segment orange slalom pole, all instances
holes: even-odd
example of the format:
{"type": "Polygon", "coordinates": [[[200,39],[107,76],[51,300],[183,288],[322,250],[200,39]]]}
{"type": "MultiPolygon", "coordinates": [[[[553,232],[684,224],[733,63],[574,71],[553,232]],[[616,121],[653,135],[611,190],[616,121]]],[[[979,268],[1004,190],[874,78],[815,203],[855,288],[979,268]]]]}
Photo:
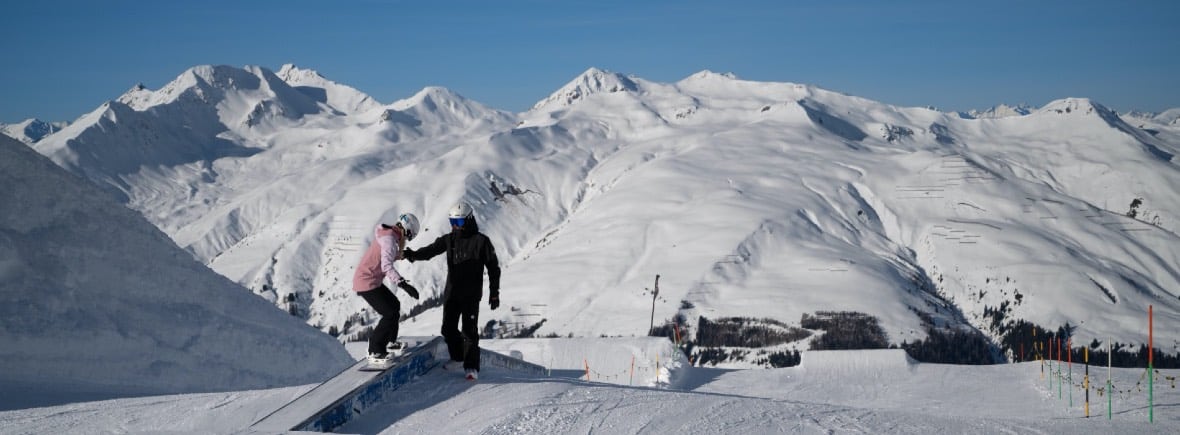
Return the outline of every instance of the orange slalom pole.
{"type": "Polygon", "coordinates": [[[633,354],[631,362],[630,375],[630,381],[629,385],[633,385],[634,373],[635,357],[633,354]]]}
{"type": "Polygon", "coordinates": [[[588,381],[590,381],[590,370],[588,366],[588,360],[584,358],[585,374],[587,382],[588,381]]]}

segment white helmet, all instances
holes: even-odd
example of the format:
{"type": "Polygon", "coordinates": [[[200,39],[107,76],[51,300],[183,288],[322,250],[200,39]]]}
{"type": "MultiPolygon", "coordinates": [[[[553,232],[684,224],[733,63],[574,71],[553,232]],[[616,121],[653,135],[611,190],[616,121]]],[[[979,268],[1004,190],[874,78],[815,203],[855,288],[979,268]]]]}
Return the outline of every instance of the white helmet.
{"type": "Polygon", "coordinates": [[[450,210],[448,216],[451,226],[457,228],[469,228],[469,222],[474,220],[473,210],[471,206],[463,201],[453,206],[450,210]]]}
{"type": "Polygon", "coordinates": [[[472,207],[468,204],[464,202],[461,202],[456,204],[450,209],[448,217],[451,218],[468,218],[473,217],[473,211],[472,207]]]}
{"type": "Polygon", "coordinates": [[[419,232],[420,227],[418,218],[413,213],[403,213],[398,217],[397,222],[403,229],[407,241],[413,240],[414,238],[419,232]]]}

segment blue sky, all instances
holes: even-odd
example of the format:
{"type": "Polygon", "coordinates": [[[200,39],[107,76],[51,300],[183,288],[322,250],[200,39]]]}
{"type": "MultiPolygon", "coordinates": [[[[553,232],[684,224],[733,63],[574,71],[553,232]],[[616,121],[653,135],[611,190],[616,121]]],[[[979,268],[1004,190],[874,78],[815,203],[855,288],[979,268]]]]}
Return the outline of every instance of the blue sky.
{"type": "Polygon", "coordinates": [[[662,82],[674,82],[706,68],[750,80],[804,83],[901,106],[933,106],[946,111],[989,107],[998,103],[1040,105],[1063,97],[1087,97],[1114,109],[1159,111],[1180,106],[1180,1],[1105,0],[944,1],[612,1],[398,1],[394,0],[96,1],[41,0],[9,3],[0,8],[0,47],[6,59],[0,71],[0,122],[16,122],[33,116],[48,121],[73,120],[140,82],[155,90],[192,66],[208,64],[258,65],[275,70],[289,62],[360,90],[387,104],[409,96],[425,86],[443,86],[495,108],[522,112],[591,66],[662,82]]]}

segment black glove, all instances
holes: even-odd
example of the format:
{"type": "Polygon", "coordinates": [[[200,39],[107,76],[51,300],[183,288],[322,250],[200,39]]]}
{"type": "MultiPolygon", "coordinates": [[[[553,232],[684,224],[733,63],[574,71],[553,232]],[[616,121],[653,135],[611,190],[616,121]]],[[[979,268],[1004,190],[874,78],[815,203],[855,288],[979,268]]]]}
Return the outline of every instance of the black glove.
{"type": "Polygon", "coordinates": [[[489,304],[491,310],[495,310],[500,306],[499,292],[498,291],[490,293],[489,304]]]}
{"type": "Polygon", "coordinates": [[[396,285],[403,290],[411,297],[415,299],[419,299],[419,294],[416,288],[411,285],[408,281],[402,280],[396,285]]]}
{"type": "Polygon", "coordinates": [[[405,248],[403,251],[403,258],[407,260],[408,261],[413,262],[417,260],[416,253],[415,251],[409,248],[405,248]]]}

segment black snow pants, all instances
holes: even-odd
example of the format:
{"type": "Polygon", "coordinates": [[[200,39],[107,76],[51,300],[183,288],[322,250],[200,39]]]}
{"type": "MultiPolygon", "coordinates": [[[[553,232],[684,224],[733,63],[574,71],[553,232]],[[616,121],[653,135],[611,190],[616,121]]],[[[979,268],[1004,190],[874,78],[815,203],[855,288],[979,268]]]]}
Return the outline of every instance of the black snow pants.
{"type": "Polygon", "coordinates": [[[441,333],[447,345],[451,361],[463,361],[463,369],[473,369],[478,371],[480,367],[479,333],[478,329],[479,299],[465,300],[454,298],[445,302],[443,308],[443,319],[441,333]],[[460,318],[462,319],[462,330],[458,329],[460,318]]]}
{"type": "Polygon", "coordinates": [[[396,340],[398,334],[400,315],[400,302],[390,289],[383,284],[379,288],[359,293],[363,298],[376,312],[382,316],[369,338],[368,354],[386,354],[388,344],[396,340]]]}

